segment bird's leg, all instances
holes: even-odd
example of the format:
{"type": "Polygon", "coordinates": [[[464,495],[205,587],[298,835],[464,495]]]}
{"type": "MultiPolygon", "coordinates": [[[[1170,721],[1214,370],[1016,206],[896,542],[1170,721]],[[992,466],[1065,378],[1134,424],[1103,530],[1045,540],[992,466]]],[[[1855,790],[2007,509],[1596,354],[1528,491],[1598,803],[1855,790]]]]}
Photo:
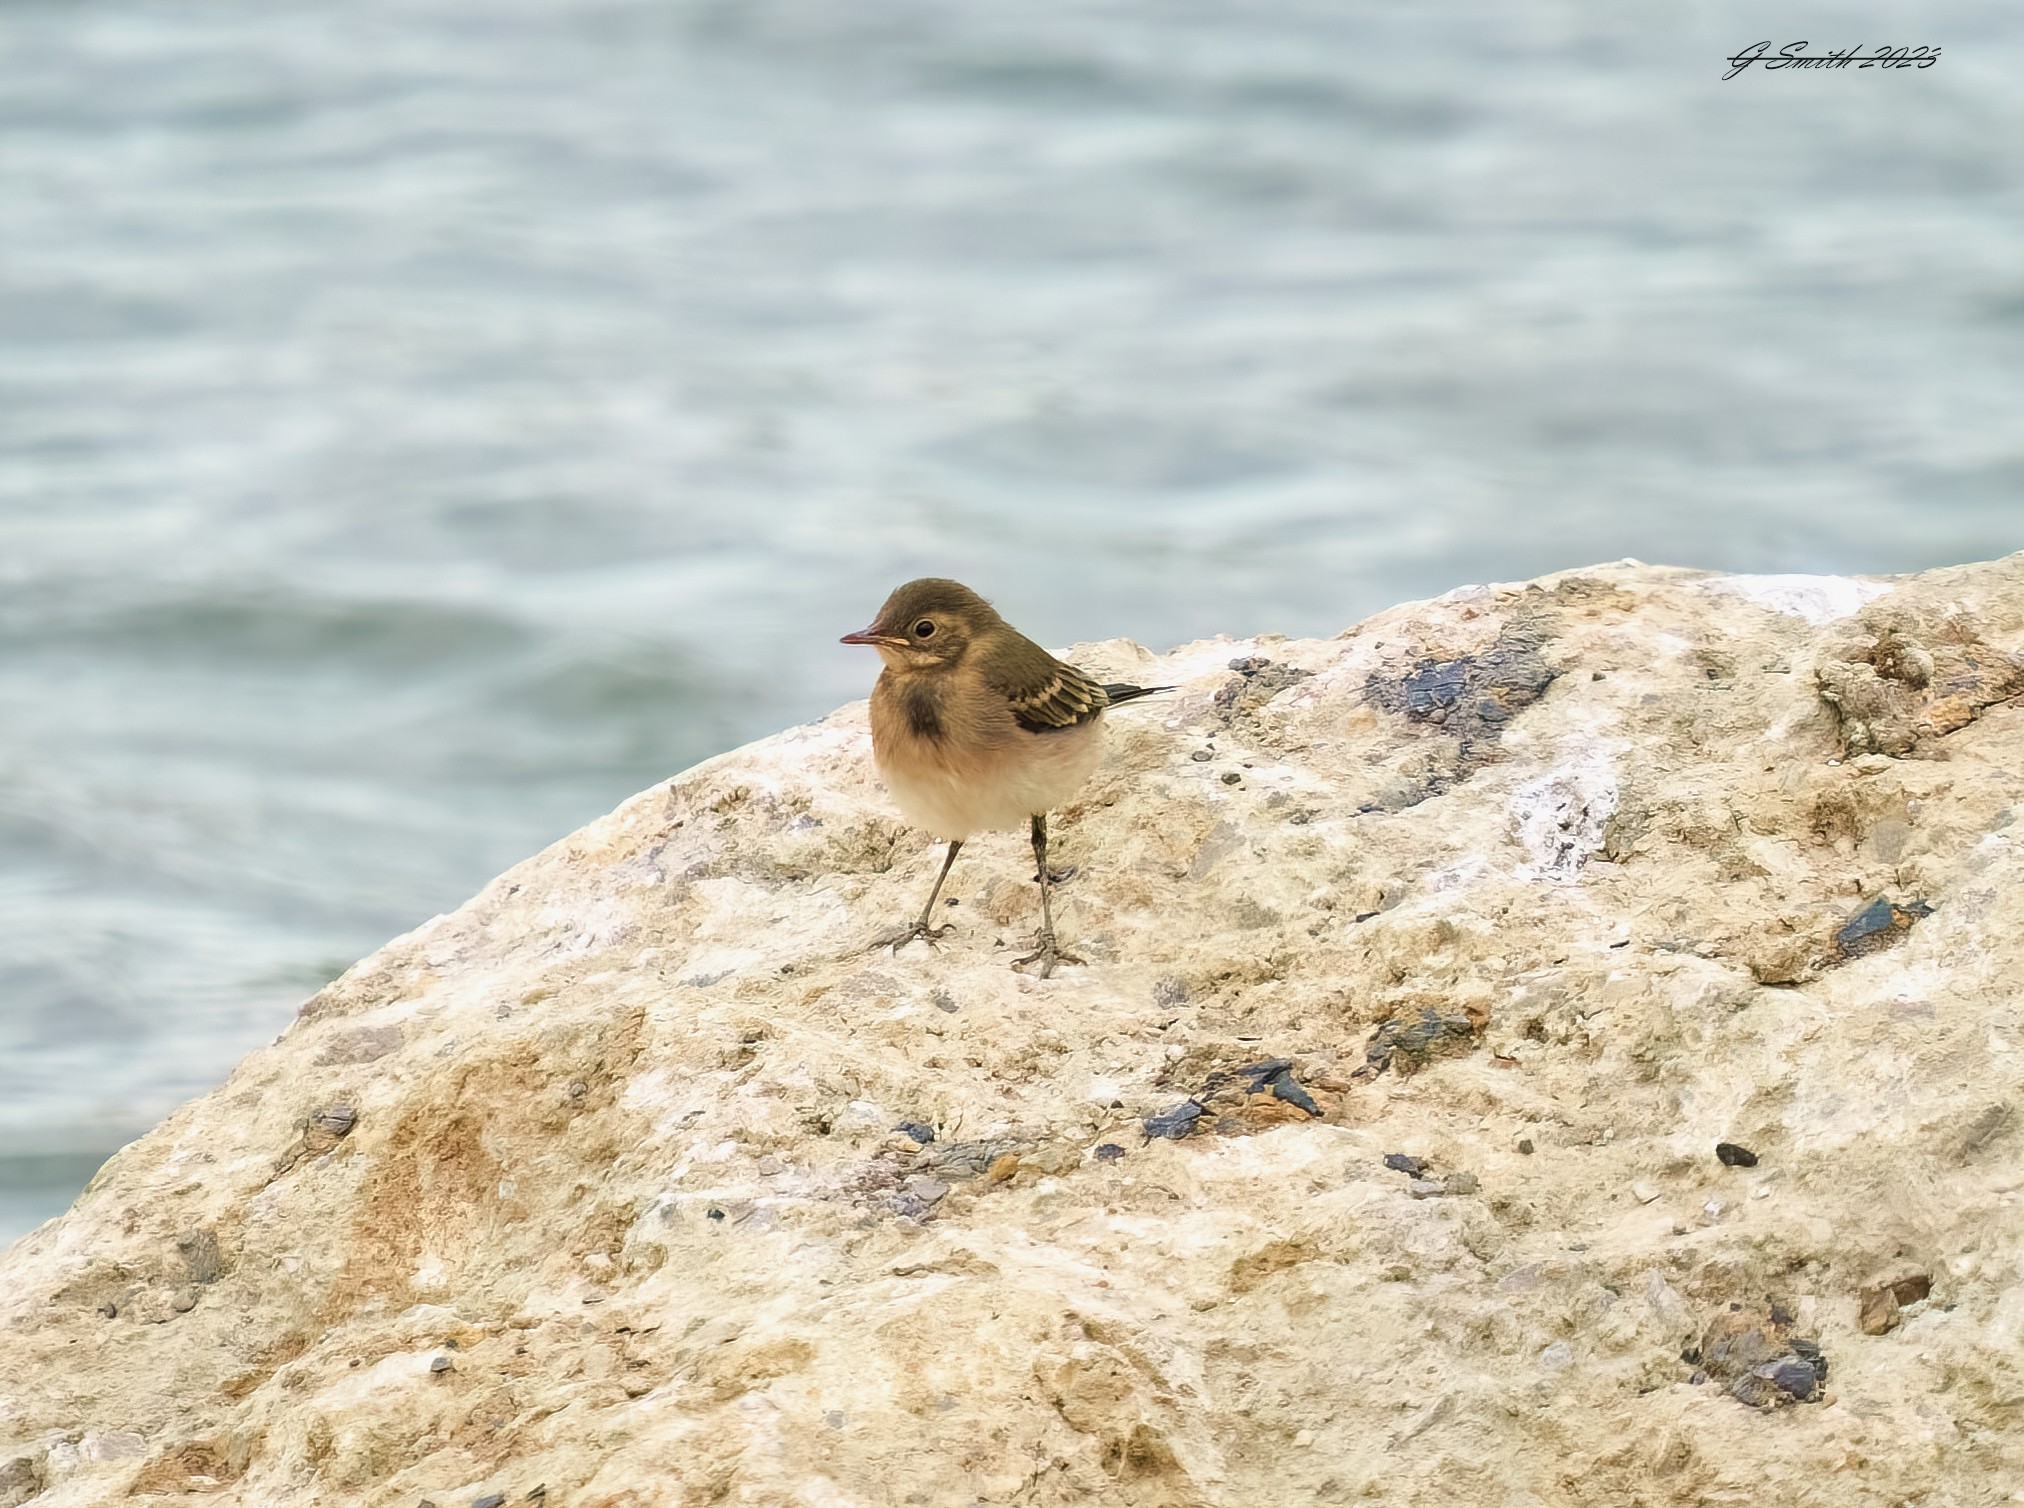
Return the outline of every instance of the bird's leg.
{"type": "Polygon", "coordinates": [[[1036,936],[1036,950],[1016,960],[1014,967],[1038,962],[1037,974],[1043,978],[1049,977],[1058,963],[1084,963],[1080,957],[1063,952],[1058,948],[1051,913],[1051,885],[1046,853],[1046,821],[1044,813],[1032,816],[1031,834],[1043,907],[1043,923],[1036,936]]]}
{"type": "Polygon", "coordinates": [[[921,915],[915,923],[878,939],[873,945],[873,950],[890,946],[895,952],[917,937],[932,943],[953,929],[949,924],[936,929],[931,923],[933,909],[963,841],[953,838],[949,843],[944,863],[921,915]]]}

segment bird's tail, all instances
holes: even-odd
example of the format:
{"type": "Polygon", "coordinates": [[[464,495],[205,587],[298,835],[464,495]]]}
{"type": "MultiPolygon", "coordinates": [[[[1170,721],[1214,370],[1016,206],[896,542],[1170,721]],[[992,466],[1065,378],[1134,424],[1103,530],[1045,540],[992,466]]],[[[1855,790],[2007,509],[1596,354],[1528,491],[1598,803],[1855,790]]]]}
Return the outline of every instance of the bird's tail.
{"type": "Polygon", "coordinates": [[[1114,706],[1152,695],[1175,690],[1175,686],[1169,685],[1144,687],[1129,684],[1107,684],[1102,687],[1106,695],[1108,705],[1114,706]]]}

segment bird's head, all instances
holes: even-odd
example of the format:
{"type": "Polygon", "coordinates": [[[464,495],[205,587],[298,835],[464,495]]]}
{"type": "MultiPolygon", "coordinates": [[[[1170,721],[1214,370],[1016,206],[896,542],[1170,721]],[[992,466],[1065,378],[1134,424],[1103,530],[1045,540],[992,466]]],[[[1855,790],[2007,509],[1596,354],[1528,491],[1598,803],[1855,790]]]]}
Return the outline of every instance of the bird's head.
{"type": "Polygon", "coordinates": [[[843,636],[840,643],[876,646],[885,665],[897,671],[925,671],[957,665],[976,639],[1003,621],[985,600],[962,584],[943,578],[921,578],[895,589],[868,628],[843,636]]]}

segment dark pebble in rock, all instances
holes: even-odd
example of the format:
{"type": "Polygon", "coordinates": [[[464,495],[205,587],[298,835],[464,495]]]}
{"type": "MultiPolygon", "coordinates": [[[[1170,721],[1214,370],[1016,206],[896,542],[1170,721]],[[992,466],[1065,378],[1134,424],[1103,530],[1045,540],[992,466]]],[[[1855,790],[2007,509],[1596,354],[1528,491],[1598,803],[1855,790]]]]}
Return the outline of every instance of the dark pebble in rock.
{"type": "Polygon", "coordinates": [[[1267,1081],[1291,1068],[1292,1062],[1291,1058],[1273,1058],[1250,1063],[1233,1069],[1219,1071],[1211,1077],[1213,1082],[1235,1077],[1249,1081],[1248,1092],[1257,1093],[1264,1092],[1267,1081]]]}
{"type": "Polygon", "coordinates": [[[1919,900],[1897,903],[1884,896],[1878,896],[1854,915],[1836,934],[1837,947],[1845,957],[1858,957],[1877,950],[1933,911],[1929,905],[1919,900]]]}
{"type": "Polygon", "coordinates": [[[1391,1153],[1384,1157],[1384,1166],[1389,1169],[1405,1173],[1411,1177],[1420,1177],[1426,1167],[1424,1161],[1402,1153],[1391,1153]]]}
{"type": "Polygon", "coordinates": [[[1747,1309],[1738,1304],[1709,1322],[1701,1338],[1699,1347],[1703,1364],[1716,1376],[1726,1381],[1744,1377],[1755,1367],[1777,1361],[1787,1353],[1788,1345],[1763,1309],[1755,1306],[1747,1309]]]}
{"type": "Polygon", "coordinates": [[[1269,1087],[1273,1097],[1291,1105],[1311,1116],[1318,1118],[1324,1114],[1322,1108],[1305,1089],[1289,1075],[1280,1076],[1270,1081],[1269,1087]]]}
{"type": "Polygon", "coordinates": [[[899,1123],[894,1129],[919,1144],[926,1145],[933,1143],[935,1139],[935,1133],[931,1127],[918,1121],[907,1120],[899,1123]]]}
{"type": "Polygon", "coordinates": [[[1818,1375],[1814,1366],[1804,1359],[1795,1357],[1772,1365],[1768,1370],[1769,1379],[1793,1397],[1803,1401],[1811,1397],[1818,1386],[1818,1375]]]}
{"type": "Polygon", "coordinates": [[[1242,776],[1236,772],[1228,772],[1222,776],[1222,783],[1228,786],[1233,786],[1241,783],[1242,776]]]}
{"type": "Polygon", "coordinates": [[[1808,1339],[1794,1338],[1789,1343],[1793,1352],[1812,1367],[1818,1381],[1824,1384],[1828,1375],[1828,1362],[1817,1342],[1808,1339]]]}
{"type": "Polygon", "coordinates": [[[1524,1138],[1518,1142],[1517,1149],[1520,1154],[1527,1155],[1533,1154],[1535,1150],[1534,1142],[1529,1138],[1524,1138]]]}
{"type": "Polygon", "coordinates": [[[1228,669],[1243,674],[1253,674],[1262,669],[1269,667],[1273,662],[1268,658],[1260,656],[1246,656],[1233,659],[1228,663],[1228,669]]]}
{"type": "Polygon", "coordinates": [[[1206,750],[1197,750],[1190,755],[1192,762],[1208,762],[1212,760],[1213,752],[1206,750]]]}
{"type": "Polygon", "coordinates": [[[1818,1383],[1817,1375],[1812,1365],[1803,1359],[1788,1357],[1753,1369],[1752,1376],[1769,1382],[1783,1393],[1797,1400],[1804,1401],[1814,1396],[1818,1383]]]}
{"type": "Polygon", "coordinates": [[[1392,1067],[1396,1057],[1415,1067],[1428,1061],[1438,1052],[1473,1039],[1477,1024],[1464,1014],[1444,1016],[1430,1007],[1421,1007],[1415,1016],[1404,1018],[1391,1018],[1379,1024],[1366,1045],[1366,1068],[1357,1072],[1367,1077],[1392,1067]]]}
{"type": "Polygon", "coordinates": [[[1112,1143],[1107,1143],[1097,1146],[1094,1150],[1094,1155],[1098,1161],[1108,1163],[1118,1161],[1126,1155],[1125,1148],[1118,1144],[1112,1143]]]}
{"type": "Polygon", "coordinates": [[[1312,1116],[1319,1117],[1323,1114],[1321,1107],[1293,1078],[1289,1070],[1283,1070],[1267,1082],[1274,1097],[1291,1104],[1312,1116]]]}
{"type": "Polygon", "coordinates": [[[707,1218],[713,1221],[722,1222],[726,1217],[726,1212],[720,1208],[712,1207],[707,1210],[707,1218]]]}
{"type": "Polygon", "coordinates": [[[1474,1194],[1480,1191],[1480,1184],[1476,1174],[1469,1172],[1458,1172],[1447,1175],[1442,1181],[1443,1191],[1449,1195],[1459,1195],[1474,1194]]]}
{"type": "Polygon", "coordinates": [[[451,1370],[453,1363],[449,1356],[439,1355],[430,1360],[429,1370],[433,1374],[440,1374],[451,1370]]]}
{"type": "Polygon", "coordinates": [[[349,1134],[356,1124],[357,1114],[355,1108],[347,1105],[338,1105],[315,1111],[310,1118],[312,1125],[340,1139],[349,1134]]]}
{"type": "Polygon", "coordinates": [[[1791,1401],[1788,1395],[1766,1376],[1754,1371],[1733,1379],[1728,1388],[1729,1396],[1752,1408],[1768,1410],[1791,1401]]]}
{"type": "Polygon", "coordinates": [[[1231,1105],[1234,1093],[1247,1097],[1266,1095],[1292,1105],[1309,1115],[1319,1117],[1322,1113],[1320,1107],[1292,1076],[1292,1059],[1272,1058],[1237,1067],[1216,1070],[1208,1075],[1197,1101],[1204,1104],[1231,1105]]]}
{"type": "Polygon", "coordinates": [[[492,1493],[472,1500],[471,1508],[502,1508],[506,1498],[504,1493],[492,1493]]]}
{"type": "Polygon", "coordinates": [[[97,1312],[102,1316],[109,1319],[117,1317],[118,1311],[116,1304],[109,1302],[99,1306],[97,1312]]]}
{"type": "Polygon", "coordinates": [[[1721,1142],[1716,1145],[1715,1151],[1718,1159],[1722,1164],[1732,1167],[1752,1167],[1758,1164],[1759,1158],[1754,1152],[1738,1144],[1721,1142]]]}
{"type": "Polygon", "coordinates": [[[1146,1138],[1182,1139],[1189,1135],[1204,1112],[1204,1106],[1190,1098],[1163,1114],[1146,1118],[1143,1124],[1146,1138]]]}
{"type": "Polygon", "coordinates": [[[1891,924],[1891,904],[1887,897],[1878,896],[1862,908],[1838,930],[1837,941],[1845,950],[1870,935],[1888,928],[1891,924]]]}

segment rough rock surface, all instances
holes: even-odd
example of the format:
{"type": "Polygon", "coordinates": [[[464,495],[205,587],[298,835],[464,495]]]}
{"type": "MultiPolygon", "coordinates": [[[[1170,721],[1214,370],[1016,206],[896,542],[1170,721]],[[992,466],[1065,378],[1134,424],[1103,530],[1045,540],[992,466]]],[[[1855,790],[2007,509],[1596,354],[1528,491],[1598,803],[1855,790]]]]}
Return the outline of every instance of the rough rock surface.
{"type": "Polygon", "coordinates": [[[920,902],[940,853],[895,818],[873,777],[861,704],[705,764],[635,798],[349,970],[226,1083],[111,1160],[69,1214],[20,1241],[0,1264],[0,1503],[439,1504],[1005,1504],[1850,1505],[1995,1503],[2024,1482],[2024,824],[2024,557],[1893,580],[1725,577],[1624,563],[1392,609],[1333,641],[1203,642],[1157,659],[1125,642],[1083,647],[1090,669],[1183,689],[1114,716],[1110,761],[1057,824],[1064,940],[1089,961],[1042,982],[1011,971],[1037,911],[1023,834],[981,838],[958,861],[940,950],[863,951],[920,902]]]}

